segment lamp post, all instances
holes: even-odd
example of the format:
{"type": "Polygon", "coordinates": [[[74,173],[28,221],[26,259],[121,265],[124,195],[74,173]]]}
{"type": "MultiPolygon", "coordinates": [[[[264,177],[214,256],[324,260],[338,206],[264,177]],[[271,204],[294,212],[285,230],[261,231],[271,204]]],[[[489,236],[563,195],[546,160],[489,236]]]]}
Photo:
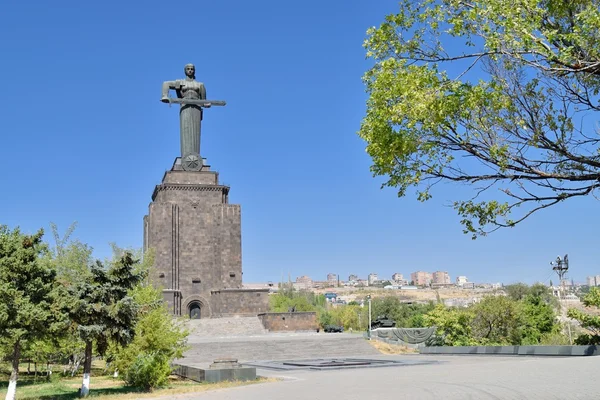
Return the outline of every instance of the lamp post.
{"type": "Polygon", "coordinates": [[[368,304],[368,337],[370,341],[371,339],[371,295],[369,295],[367,296],[368,304]]]}

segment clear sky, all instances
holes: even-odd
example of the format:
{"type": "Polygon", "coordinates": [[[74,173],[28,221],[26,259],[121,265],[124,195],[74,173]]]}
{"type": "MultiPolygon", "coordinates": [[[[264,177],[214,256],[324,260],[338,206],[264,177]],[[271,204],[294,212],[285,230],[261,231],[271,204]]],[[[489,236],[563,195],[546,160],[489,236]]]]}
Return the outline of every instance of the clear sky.
{"type": "Polygon", "coordinates": [[[164,1],[36,1],[4,2],[0,6],[0,73],[3,89],[0,98],[0,167],[3,173],[0,189],[0,222],[30,232],[55,222],[62,231],[77,220],[76,237],[94,247],[97,258],[110,255],[109,242],[135,247],[142,246],[142,222],[154,188],[179,152],[178,109],[159,102],[162,81],[182,78],[185,63],[196,63],[196,78],[206,84],[208,98],[226,100],[228,106],[205,111],[201,151],[223,182],[231,186],[230,202],[242,205],[244,281],[255,282],[307,275],[322,281],[330,271],[346,279],[351,272],[363,277],[373,271],[386,278],[397,272],[446,270],[451,276],[466,275],[474,282],[557,281],[548,262],[569,252],[572,279],[583,281],[586,275],[600,273],[597,227],[600,221],[600,205],[595,198],[576,199],[537,214],[519,226],[474,241],[462,233],[458,215],[447,205],[464,191],[451,184],[438,186],[431,201],[420,204],[413,195],[399,199],[393,189],[380,190],[381,179],[372,178],[364,143],[356,134],[365,110],[366,95],[360,78],[369,65],[362,45],[367,27],[379,24],[386,14],[397,10],[396,1],[241,1],[168,2],[164,1]]]}

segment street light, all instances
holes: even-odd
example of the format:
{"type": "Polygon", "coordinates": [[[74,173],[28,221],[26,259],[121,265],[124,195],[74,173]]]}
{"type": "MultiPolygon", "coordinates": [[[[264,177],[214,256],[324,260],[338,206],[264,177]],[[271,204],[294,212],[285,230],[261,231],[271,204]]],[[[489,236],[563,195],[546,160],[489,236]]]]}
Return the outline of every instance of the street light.
{"type": "Polygon", "coordinates": [[[370,341],[371,339],[371,295],[367,295],[368,305],[368,314],[369,318],[368,319],[368,337],[370,341]]]}

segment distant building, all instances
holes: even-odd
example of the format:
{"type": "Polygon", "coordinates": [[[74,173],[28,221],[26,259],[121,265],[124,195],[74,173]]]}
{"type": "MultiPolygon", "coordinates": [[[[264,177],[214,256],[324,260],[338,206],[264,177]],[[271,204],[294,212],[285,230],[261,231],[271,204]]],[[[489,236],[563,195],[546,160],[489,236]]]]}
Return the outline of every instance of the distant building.
{"type": "Polygon", "coordinates": [[[411,281],[417,286],[429,286],[432,281],[432,274],[427,272],[422,271],[419,271],[411,273],[411,281]]]}
{"type": "Polygon", "coordinates": [[[457,276],[456,281],[456,285],[460,287],[462,287],[469,282],[466,276],[457,276]]]}
{"type": "Polygon", "coordinates": [[[354,274],[350,274],[348,279],[349,281],[353,281],[355,282],[359,280],[359,277],[358,276],[354,274]]]}
{"type": "Polygon", "coordinates": [[[313,288],[314,284],[313,280],[308,276],[301,276],[296,278],[296,282],[293,285],[295,289],[303,290],[307,290],[313,288]]]}
{"type": "Polygon", "coordinates": [[[331,302],[335,302],[337,298],[337,294],[332,292],[328,292],[324,294],[324,296],[326,299],[326,300],[331,302]]]}
{"type": "Polygon", "coordinates": [[[596,275],[594,276],[588,276],[587,278],[587,282],[588,286],[592,287],[595,286],[600,286],[600,275],[596,275]]]}
{"type": "Polygon", "coordinates": [[[357,286],[361,287],[368,286],[368,281],[363,279],[358,279],[356,283],[356,287],[357,286]]]}
{"type": "Polygon", "coordinates": [[[368,276],[368,283],[369,285],[373,285],[377,280],[378,282],[378,275],[375,273],[370,273],[368,276]]]}
{"type": "Polygon", "coordinates": [[[398,273],[394,273],[392,276],[392,281],[396,283],[400,283],[400,284],[404,281],[403,274],[398,273]]]}
{"type": "Polygon", "coordinates": [[[333,286],[337,286],[337,274],[333,273],[329,273],[328,275],[327,273],[327,280],[328,284],[333,286]]]}
{"type": "Polygon", "coordinates": [[[443,285],[450,284],[451,282],[449,275],[446,271],[437,271],[432,274],[433,276],[432,282],[435,284],[439,284],[443,285]]]}

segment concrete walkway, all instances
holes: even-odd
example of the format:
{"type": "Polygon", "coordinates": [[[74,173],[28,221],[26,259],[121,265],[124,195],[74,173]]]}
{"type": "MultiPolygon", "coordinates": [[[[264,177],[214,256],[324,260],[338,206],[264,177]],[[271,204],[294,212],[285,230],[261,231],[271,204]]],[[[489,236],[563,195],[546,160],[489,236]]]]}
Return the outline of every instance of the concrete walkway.
{"type": "Polygon", "coordinates": [[[326,371],[300,371],[286,372],[267,370],[258,370],[258,375],[280,377],[282,381],[173,397],[179,399],[223,400],[230,399],[259,400],[304,400],[308,399],[355,400],[375,399],[446,400],[488,400],[558,399],[563,400],[600,399],[600,387],[599,383],[600,357],[540,358],[528,357],[476,356],[437,356],[409,355],[405,356],[382,356],[376,358],[390,358],[395,360],[418,359],[437,360],[439,364],[326,371]]]}

